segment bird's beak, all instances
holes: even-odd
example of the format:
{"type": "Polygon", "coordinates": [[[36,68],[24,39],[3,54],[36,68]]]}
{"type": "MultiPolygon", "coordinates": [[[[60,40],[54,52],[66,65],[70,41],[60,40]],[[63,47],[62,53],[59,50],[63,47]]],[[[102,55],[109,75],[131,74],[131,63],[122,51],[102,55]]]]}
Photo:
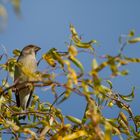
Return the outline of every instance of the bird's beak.
{"type": "Polygon", "coordinates": [[[41,48],[37,46],[35,48],[35,52],[38,52],[41,48]]]}

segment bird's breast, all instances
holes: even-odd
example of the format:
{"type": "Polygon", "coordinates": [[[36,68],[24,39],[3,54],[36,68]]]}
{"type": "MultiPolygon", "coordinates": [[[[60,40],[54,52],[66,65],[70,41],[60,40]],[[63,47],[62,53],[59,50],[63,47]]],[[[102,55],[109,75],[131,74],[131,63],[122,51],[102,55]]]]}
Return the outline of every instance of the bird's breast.
{"type": "Polygon", "coordinates": [[[26,68],[31,72],[35,72],[37,68],[37,63],[36,58],[31,55],[27,55],[29,56],[25,56],[20,59],[19,62],[21,62],[25,68],[26,68]]]}

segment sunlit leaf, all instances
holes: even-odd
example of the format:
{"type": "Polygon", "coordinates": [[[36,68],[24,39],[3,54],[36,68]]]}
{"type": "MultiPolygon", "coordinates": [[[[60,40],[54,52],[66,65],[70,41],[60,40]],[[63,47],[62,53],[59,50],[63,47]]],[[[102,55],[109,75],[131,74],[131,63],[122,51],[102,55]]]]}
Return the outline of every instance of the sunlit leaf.
{"type": "Polygon", "coordinates": [[[70,26],[70,30],[72,34],[72,38],[73,38],[75,42],[80,42],[81,40],[78,35],[73,25],[71,23],[70,26]]]}
{"type": "Polygon", "coordinates": [[[63,59],[62,60],[61,56],[57,51],[57,49],[53,48],[51,49],[47,52],[47,53],[42,56],[43,59],[47,61],[47,62],[50,66],[55,67],[56,65],[56,60],[63,68],[64,64],[63,59]]]}
{"type": "Polygon", "coordinates": [[[122,112],[120,112],[119,115],[120,119],[124,121],[124,122],[128,127],[128,121],[126,115],[122,112]]]}
{"type": "Polygon", "coordinates": [[[92,46],[93,43],[97,43],[96,42],[95,40],[91,40],[91,41],[86,43],[82,42],[76,42],[75,45],[80,48],[82,48],[94,50],[92,46]]]}
{"type": "Polygon", "coordinates": [[[2,96],[0,96],[0,112],[2,108],[2,104],[5,102],[5,98],[2,96]]]}
{"type": "Polygon", "coordinates": [[[81,124],[81,120],[72,116],[66,116],[67,119],[72,122],[77,124],[81,124]]]}
{"type": "Polygon", "coordinates": [[[105,135],[104,140],[112,140],[111,135],[112,126],[108,123],[106,121],[105,128],[105,135]]]}
{"type": "Polygon", "coordinates": [[[131,43],[136,43],[140,42],[140,37],[136,37],[138,38],[134,38],[130,40],[128,40],[128,43],[133,44],[131,43]]]}
{"type": "Polygon", "coordinates": [[[135,34],[135,30],[130,30],[130,31],[128,35],[129,37],[133,37],[135,34]]]}
{"type": "Polygon", "coordinates": [[[77,131],[71,134],[67,135],[66,136],[61,139],[63,140],[73,140],[79,138],[83,136],[87,136],[87,132],[83,130],[78,130],[80,131],[77,131]]]}
{"type": "Polygon", "coordinates": [[[120,127],[124,129],[123,132],[127,134],[130,134],[128,126],[127,126],[123,120],[119,120],[118,122],[120,125],[120,127]]]}
{"type": "Polygon", "coordinates": [[[93,59],[92,64],[92,68],[93,70],[97,68],[98,66],[97,60],[95,59],[93,59]]]}
{"type": "Polygon", "coordinates": [[[16,57],[19,56],[20,56],[21,51],[17,49],[15,49],[14,51],[13,49],[13,53],[16,57]]]}
{"type": "Polygon", "coordinates": [[[82,74],[83,76],[84,70],[82,63],[76,58],[72,56],[70,56],[69,59],[70,60],[81,70],[81,72],[80,77],[82,74]]]}
{"type": "Polygon", "coordinates": [[[129,102],[133,100],[134,96],[135,87],[133,87],[131,93],[128,95],[121,95],[119,94],[120,97],[125,101],[129,102]]]}
{"type": "Polygon", "coordinates": [[[51,54],[44,54],[42,57],[50,66],[55,67],[56,66],[56,62],[55,61],[52,57],[51,54]]]}
{"type": "Polygon", "coordinates": [[[93,50],[92,45],[93,44],[97,43],[96,42],[96,40],[92,40],[88,42],[84,43],[86,42],[81,42],[81,40],[76,31],[76,30],[72,24],[70,24],[70,30],[72,34],[72,39],[77,47],[86,49],[90,49],[93,50]]]}
{"type": "Polygon", "coordinates": [[[78,53],[76,48],[72,45],[70,45],[68,49],[68,51],[71,57],[72,56],[74,57],[77,56],[78,53]]]}

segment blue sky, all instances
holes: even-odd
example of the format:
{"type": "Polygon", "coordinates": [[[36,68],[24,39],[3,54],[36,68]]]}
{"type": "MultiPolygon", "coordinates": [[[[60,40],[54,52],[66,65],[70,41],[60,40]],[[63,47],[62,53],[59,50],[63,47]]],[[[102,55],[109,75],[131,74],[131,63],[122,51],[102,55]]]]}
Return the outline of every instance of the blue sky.
{"type": "MultiPolygon", "coordinates": [[[[58,50],[65,51],[66,47],[65,42],[68,42],[70,37],[69,24],[72,23],[76,28],[78,32],[86,42],[92,39],[95,39],[100,42],[100,46],[97,49],[97,51],[100,55],[105,54],[109,54],[114,55],[118,53],[119,47],[118,39],[119,35],[123,34],[127,34],[131,29],[135,29],[136,33],[136,36],[140,36],[140,19],[139,15],[140,11],[139,4],[140,6],[140,0],[131,1],[133,0],[108,0],[104,1],[98,0],[68,0],[70,1],[63,0],[59,1],[55,0],[29,0],[27,1],[21,1],[21,8],[22,14],[21,18],[17,18],[17,17],[13,11],[11,5],[7,5],[8,15],[9,15],[7,27],[3,33],[0,33],[0,44],[3,44],[6,48],[10,56],[12,56],[12,50],[17,48],[20,49],[29,44],[35,44],[41,47],[42,49],[39,54],[39,58],[42,54],[48,50],[53,47],[57,48],[58,50]]],[[[130,75],[126,77],[119,77],[112,80],[114,85],[114,89],[124,94],[130,93],[132,86],[135,85],[136,87],[136,94],[134,102],[131,104],[134,111],[136,115],[140,113],[139,107],[138,109],[140,94],[139,96],[140,88],[140,83],[139,72],[140,68],[139,64],[134,64],[129,67],[130,75]]],[[[75,112],[75,116],[80,118],[83,112],[82,108],[84,105],[84,101],[78,95],[73,95],[69,101],[60,106],[66,115],[71,115],[75,112]]],[[[135,45],[129,45],[125,51],[125,54],[131,57],[140,57],[140,43],[139,43],[135,45]]],[[[82,60],[87,68],[90,64],[86,58],[82,60]]],[[[105,110],[105,115],[109,117],[111,115],[110,110],[105,110]]],[[[48,98],[45,100],[52,100],[52,96],[48,94],[48,98]]]]}

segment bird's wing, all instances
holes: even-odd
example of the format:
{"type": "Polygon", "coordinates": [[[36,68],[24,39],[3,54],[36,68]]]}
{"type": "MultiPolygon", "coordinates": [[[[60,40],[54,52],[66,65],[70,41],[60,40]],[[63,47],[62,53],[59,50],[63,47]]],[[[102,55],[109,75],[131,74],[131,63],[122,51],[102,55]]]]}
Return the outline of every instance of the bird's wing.
{"type": "Polygon", "coordinates": [[[27,102],[26,108],[28,108],[28,107],[30,103],[33,92],[33,88],[30,92],[30,95],[27,102]]]}
{"type": "Polygon", "coordinates": [[[18,107],[20,107],[20,100],[19,96],[19,92],[16,88],[15,94],[16,102],[18,107]]]}
{"type": "MultiPolygon", "coordinates": [[[[18,78],[20,77],[19,70],[18,66],[15,66],[14,78],[14,82],[17,82],[18,78]]],[[[15,90],[15,95],[17,106],[20,107],[20,103],[19,92],[17,88],[15,90]]]]}

